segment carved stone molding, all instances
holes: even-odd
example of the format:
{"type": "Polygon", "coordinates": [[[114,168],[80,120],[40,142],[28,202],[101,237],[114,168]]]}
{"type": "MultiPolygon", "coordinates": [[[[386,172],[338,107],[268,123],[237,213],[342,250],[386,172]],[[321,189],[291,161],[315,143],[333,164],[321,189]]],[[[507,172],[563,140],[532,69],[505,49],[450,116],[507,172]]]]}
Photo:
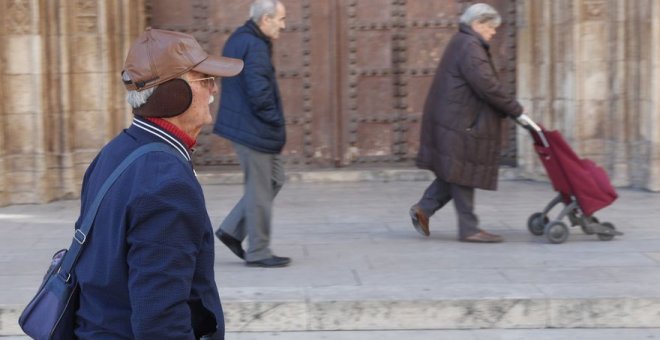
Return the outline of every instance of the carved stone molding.
{"type": "Polygon", "coordinates": [[[586,21],[596,21],[603,20],[607,19],[608,13],[608,8],[607,1],[603,0],[585,0],[582,5],[582,19],[586,21]]]}
{"type": "Polygon", "coordinates": [[[98,28],[98,8],[99,2],[95,0],[76,0],[76,8],[75,25],[78,33],[85,33],[92,34],[97,32],[98,28]]]}
{"type": "Polygon", "coordinates": [[[5,24],[6,32],[10,34],[29,34],[35,31],[32,25],[32,11],[34,11],[31,0],[6,0],[5,5],[6,3],[5,24]]]}

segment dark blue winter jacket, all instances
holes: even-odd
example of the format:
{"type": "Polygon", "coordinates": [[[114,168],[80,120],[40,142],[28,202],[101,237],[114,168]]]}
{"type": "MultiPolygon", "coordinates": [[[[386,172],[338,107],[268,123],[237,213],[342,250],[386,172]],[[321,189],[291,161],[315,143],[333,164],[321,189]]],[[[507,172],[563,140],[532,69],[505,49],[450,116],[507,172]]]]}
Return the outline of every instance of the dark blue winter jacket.
{"type": "Polygon", "coordinates": [[[286,143],[285,119],[274,67],[272,63],[272,45],[270,39],[265,36],[254,22],[249,20],[229,37],[223,49],[223,56],[241,59],[244,61],[244,69],[238,76],[222,78],[220,104],[214,129],[215,133],[232,141],[264,153],[280,153],[286,143]]]}
{"type": "Polygon", "coordinates": [[[81,339],[194,339],[202,335],[217,332],[217,339],[224,339],[224,318],[214,276],[214,234],[206,209],[204,196],[191,165],[189,152],[182,142],[155,124],[136,117],[133,124],[106,145],[89,167],[84,177],[81,199],[81,218],[85,213],[100,187],[109,175],[128,154],[142,145],[154,142],[160,142],[172,146],[186,161],[166,152],[151,152],[137,159],[119,178],[107,193],[100,206],[92,229],[75,270],[80,287],[80,306],[77,313],[76,335],[81,339]]]}

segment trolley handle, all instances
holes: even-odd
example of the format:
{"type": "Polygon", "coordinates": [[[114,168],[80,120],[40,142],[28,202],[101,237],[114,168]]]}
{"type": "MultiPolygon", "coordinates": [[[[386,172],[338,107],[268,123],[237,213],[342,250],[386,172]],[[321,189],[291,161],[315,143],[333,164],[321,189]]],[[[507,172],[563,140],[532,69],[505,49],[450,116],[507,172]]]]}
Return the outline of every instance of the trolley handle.
{"type": "Polygon", "coordinates": [[[549,147],[549,145],[541,127],[525,114],[521,114],[516,120],[516,123],[525,128],[536,133],[543,144],[544,147],[549,147]]]}

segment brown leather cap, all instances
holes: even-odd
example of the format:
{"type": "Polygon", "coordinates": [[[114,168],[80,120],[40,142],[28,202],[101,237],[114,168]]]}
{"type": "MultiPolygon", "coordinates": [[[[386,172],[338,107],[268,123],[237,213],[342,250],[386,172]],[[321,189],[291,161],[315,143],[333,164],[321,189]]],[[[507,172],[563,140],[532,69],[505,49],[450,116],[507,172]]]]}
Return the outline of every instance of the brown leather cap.
{"type": "Polygon", "coordinates": [[[126,89],[141,91],[163,83],[167,81],[178,77],[191,70],[214,76],[230,77],[239,74],[243,67],[243,61],[238,59],[208,55],[199,44],[195,38],[185,33],[148,28],[135,40],[128,53],[123,70],[129,77],[131,81],[124,81],[126,89]]]}

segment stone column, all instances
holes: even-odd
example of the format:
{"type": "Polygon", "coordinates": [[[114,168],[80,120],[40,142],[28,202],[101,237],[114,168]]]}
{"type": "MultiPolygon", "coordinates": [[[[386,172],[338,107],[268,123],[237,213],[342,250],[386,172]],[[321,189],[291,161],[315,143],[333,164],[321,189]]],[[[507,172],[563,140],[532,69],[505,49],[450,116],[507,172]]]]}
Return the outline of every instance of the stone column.
{"type": "Polygon", "coordinates": [[[650,190],[660,191],[660,3],[652,0],[646,15],[651,18],[650,31],[646,32],[649,36],[649,46],[648,50],[649,68],[645,84],[648,89],[647,93],[648,97],[642,99],[647,103],[644,108],[648,113],[648,118],[640,122],[644,129],[642,134],[643,138],[648,139],[650,144],[648,174],[649,172],[646,188],[650,190]]]}
{"type": "MultiPolygon", "coordinates": [[[[576,85],[576,108],[575,123],[572,129],[566,132],[567,139],[574,147],[576,152],[583,157],[594,159],[596,163],[604,165],[605,157],[609,150],[608,142],[613,143],[613,131],[614,125],[610,119],[613,115],[608,100],[612,94],[609,86],[610,64],[610,51],[607,46],[610,41],[610,31],[609,11],[614,9],[609,8],[606,0],[584,0],[575,2],[574,14],[577,20],[573,29],[576,43],[575,77],[576,85]]],[[[613,169],[608,168],[611,174],[613,169]]]]}
{"type": "MultiPolygon", "coordinates": [[[[615,185],[659,190],[658,155],[658,56],[658,2],[651,0],[630,1],[622,0],[569,0],[547,1],[522,0],[518,2],[520,16],[518,32],[518,94],[531,117],[548,128],[559,130],[579,156],[592,159],[606,169],[615,185]]],[[[525,130],[518,134],[520,172],[525,178],[545,178],[545,172],[531,146],[531,140],[525,130]]]]}
{"type": "Polygon", "coordinates": [[[68,185],[61,188],[60,193],[77,195],[82,177],[87,167],[102,146],[127,124],[129,112],[124,100],[124,92],[120,79],[120,75],[126,53],[132,41],[143,28],[144,6],[141,0],[121,1],[69,0],[60,2],[58,10],[61,19],[59,34],[49,36],[59,48],[58,55],[61,76],[56,85],[62,91],[55,96],[61,98],[60,127],[58,135],[60,139],[60,149],[56,151],[62,155],[63,183],[68,185]]]}
{"type": "Polygon", "coordinates": [[[1,2],[0,60],[4,60],[0,74],[2,104],[0,111],[0,205],[18,203],[37,203],[78,195],[84,171],[98,150],[128,122],[130,113],[123,98],[124,91],[119,78],[125,55],[131,42],[144,27],[144,0],[111,0],[107,1],[81,0],[48,1],[44,0],[7,0],[1,2]]]}
{"type": "MultiPolygon", "coordinates": [[[[4,103],[5,99],[5,85],[6,61],[3,53],[0,57],[0,206],[7,205],[9,193],[7,181],[7,174],[8,168],[6,161],[7,148],[5,143],[6,135],[4,126],[6,125],[5,121],[6,111],[4,103]]],[[[6,39],[7,21],[6,16],[7,12],[6,8],[8,7],[4,3],[0,9],[0,46],[6,45],[6,39]]],[[[4,52],[2,49],[0,52],[4,52]]]]}
{"type": "Polygon", "coordinates": [[[32,202],[45,195],[46,189],[37,185],[46,173],[46,165],[43,157],[44,143],[44,131],[41,119],[43,100],[40,89],[43,89],[43,65],[42,60],[43,48],[39,25],[40,20],[38,0],[10,0],[1,2],[2,30],[0,41],[3,65],[0,81],[2,85],[2,120],[0,126],[4,142],[0,156],[2,163],[3,190],[2,197],[3,203],[23,203],[32,202]]]}

